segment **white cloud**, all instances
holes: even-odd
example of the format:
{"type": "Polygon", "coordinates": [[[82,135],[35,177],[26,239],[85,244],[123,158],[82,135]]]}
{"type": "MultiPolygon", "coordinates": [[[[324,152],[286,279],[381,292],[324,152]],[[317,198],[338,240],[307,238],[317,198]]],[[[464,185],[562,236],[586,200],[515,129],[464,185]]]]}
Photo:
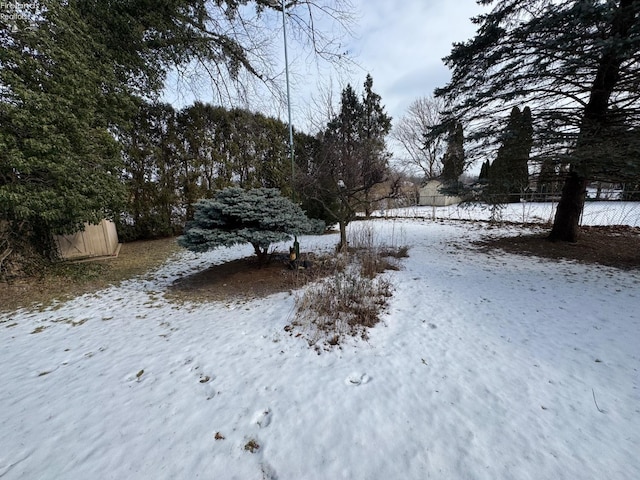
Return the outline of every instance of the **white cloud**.
{"type": "MultiPolygon", "coordinates": [[[[451,52],[452,43],[465,41],[473,37],[476,28],[469,19],[486,10],[473,0],[406,0],[399,2],[384,0],[352,0],[355,16],[352,38],[343,39],[344,46],[357,65],[348,72],[334,70],[302,49],[292,32],[289,33],[289,58],[291,74],[292,113],[294,124],[308,130],[309,105],[319,98],[321,86],[331,84],[334,100],[339,99],[339,92],[348,82],[361,91],[367,72],[373,76],[375,91],[380,95],[388,113],[395,119],[401,118],[410,103],[419,97],[432,94],[436,87],[444,86],[449,79],[449,72],[441,59],[451,52]]],[[[251,96],[248,107],[254,110],[261,110],[286,120],[286,106],[278,104],[273,92],[262,92],[251,96]]],[[[214,101],[209,80],[204,79],[204,88],[196,93],[187,92],[187,99],[168,92],[165,96],[166,100],[182,107],[191,97],[204,101],[214,101]]],[[[275,70],[283,72],[276,78],[284,84],[284,61],[282,57],[282,46],[278,44],[273,47],[273,58],[282,64],[275,70]]],[[[324,22],[319,22],[327,32],[335,27],[324,22]]],[[[281,32],[274,32],[273,38],[279,43],[281,32]]],[[[278,18],[272,17],[274,28],[279,28],[278,18]]]]}
{"type": "Polygon", "coordinates": [[[362,11],[361,21],[356,30],[357,37],[350,46],[362,67],[372,74],[376,88],[391,115],[397,118],[402,115],[406,106],[418,97],[431,94],[436,87],[443,86],[449,79],[449,73],[441,58],[449,54],[453,42],[461,42],[471,38],[476,32],[470,18],[483,11],[473,0],[441,1],[406,0],[398,3],[385,0],[359,0],[355,6],[362,11]]]}

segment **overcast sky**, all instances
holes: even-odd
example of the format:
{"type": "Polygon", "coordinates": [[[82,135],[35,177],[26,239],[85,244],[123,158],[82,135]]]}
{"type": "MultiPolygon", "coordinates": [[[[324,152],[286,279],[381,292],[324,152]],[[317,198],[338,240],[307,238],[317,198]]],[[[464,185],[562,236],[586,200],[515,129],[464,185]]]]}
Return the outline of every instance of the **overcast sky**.
{"type": "MultiPolygon", "coordinates": [[[[381,95],[388,112],[396,119],[403,115],[408,105],[417,98],[431,94],[436,87],[444,86],[450,78],[449,72],[442,62],[442,58],[450,53],[452,43],[468,40],[474,36],[476,27],[469,19],[488,9],[477,5],[475,0],[407,0],[396,2],[385,0],[355,0],[355,4],[361,16],[356,27],[356,38],[352,40],[349,49],[358,61],[373,77],[375,90],[381,95]]],[[[358,89],[362,85],[366,72],[354,72],[354,76],[359,76],[358,89]]]]}
{"type": "MultiPolygon", "coordinates": [[[[450,72],[441,59],[451,53],[452,43],[465,41],[475,37],[476,27],[469,19],[489,9],[477,5],[475,0],[405,0],[398,2],[387,0],[352,0],[357,16],[354,26],[354,37],[347,39],[347,49],[358,65],[342,75],[329,72],[324,75],[333,75],[334,102],[339,101],[339,93],[348,81],[357,91],[361,93],[366,74],[370,72],[374,81],[374,91],[379,94],[388,114],[392,116],[394,124],[404,115],[408,106],[419,97],[431,95],[436,87],[443,87],[450,80],[450,72]]],[[[291,95],[293,107],[292,115],[294,125],[309,131],[308,123],[310,98],[318,95],[318,82],[303,77],[294,79],[291,95]]],[[[404,150],[389,137],[386,143],[396,159],[405,157],[404,150]]],[[[306,68],[294,58],[292,68],[294,75],[298,75],[306,68]]],[[[287,119],[283,111],[280,118],[287,119]]]]}
{"type": "MultiPolygon", "coordinates": [[[[309,56],[309,50],[303,51],[290,30],[289,35],[289,61],[291,70],[292,123],[299,129],[313,133],[309,119],[314,101],[322,103],[321,91],[331,85],[334,103],[339,102],[339,94],[348,81],[360,93],[367,73],[373,75],[374,91],[380,95],[388,113],[397,121],[405,112],[408,105],[417,98],[432,94],[434,89],[446,84],[451,75],[441,60],[451,52],[452,43],[466,41],[474,36],[476,27],[469,19],[488,9],[477,5],[475,0],[404,0],[396,2],[389,0],[349,0],[353,7],[354,18],[352,36],[342,38],[341,44],[355,63],[347,72],[316,64],[317,58],[309,56]]],[[[275,107],[275,98],[271,91],[250,95],[250,104],[244,105],[252,110],[261,110],[287,121],[286,105],[282,102],[275,107]]],[[[195,94],[185,94],[184,84],[177,95],[169,88],[163,99],[179,107],[197,100],[215,103],[211,93],[212,83],[205,80],[205,86],[195,94]]],[[[273,29],[273,62],[282,62],[281,74],[275,79],[284,83],[281,19],[276,12],[270,12],[273,29]]],[[[332,26],[320,25],[325,31],[332,26]]]]}

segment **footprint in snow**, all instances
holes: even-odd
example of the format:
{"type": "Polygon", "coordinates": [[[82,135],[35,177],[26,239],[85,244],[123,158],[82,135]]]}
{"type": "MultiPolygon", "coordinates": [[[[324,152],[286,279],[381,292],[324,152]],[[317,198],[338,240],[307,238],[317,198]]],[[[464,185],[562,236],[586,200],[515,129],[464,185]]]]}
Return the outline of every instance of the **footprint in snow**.
{"type": "Polygon", "coordinates": [[[204,388],[204,392],[207,400],[210,400],[216,396],[219,392],[215,389],[213,385],[208,385],[204,388]]]}
{"type": "Polygon", "coordinates": [[[365,373],[351,373],[345,380],[345,385],[356,386],[370,382],[370,377],[365,373]]]}
{"type": "Polygon", "coordinates": [[[272,466],[267,463],[263,463],[262,465],[261,463],[261,470],[262,476],[264,480],[277,480],[278,478],[276,472],[273,468],[272,466]]]}
{"type": "Polygon", "coordinates": [[[256,412],[253,417],[251,423],[257,425],[261,428],[265,428],[270,424],[271,420],[271,409],[267,408],[256,412]]]}

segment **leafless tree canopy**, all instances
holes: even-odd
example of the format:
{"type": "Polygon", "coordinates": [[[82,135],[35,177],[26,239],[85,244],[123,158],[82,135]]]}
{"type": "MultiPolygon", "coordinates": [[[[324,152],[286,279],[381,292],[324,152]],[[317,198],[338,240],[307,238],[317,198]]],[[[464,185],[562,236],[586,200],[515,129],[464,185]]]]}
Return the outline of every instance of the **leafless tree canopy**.
{"type": "Polygon", "coordinates": [[[440,113],[444,107],[444,102],[441,98],[425,97],[420,97],[410,104],[405,115],[398,121],[392,132],[392,136],[403,148],[407,156],[405,160],[409,167],[417,167],[423,173],[425,178],[433,178],[440,175],[442,168],[441,162],[445,147],[445,139],[441,137],[427,139],[426,134],[442,121],[440,113]]]}
{"type": "MultiPolygon", "coordinates": [[[[189,62],[178,62],[174,88],[186,95],[190,92],[206,92],[222,103],[230,101],[242,104],[260,102],[266,88],[270,96],[281,104],[285,102],[282,2],[278,0],[208,0],[206,4],[206,20],[196,28],[198,35],[210,40],[211,50],[195,51],[189,62]]],[[[307,64],[324,64],[339,68],[350,63],[344,40],[349,37],[354,20],[354,9],[350,0],[293,0],[285,3],[285,14],[290,60],[305,56],[301,61],[307,64]]]]}

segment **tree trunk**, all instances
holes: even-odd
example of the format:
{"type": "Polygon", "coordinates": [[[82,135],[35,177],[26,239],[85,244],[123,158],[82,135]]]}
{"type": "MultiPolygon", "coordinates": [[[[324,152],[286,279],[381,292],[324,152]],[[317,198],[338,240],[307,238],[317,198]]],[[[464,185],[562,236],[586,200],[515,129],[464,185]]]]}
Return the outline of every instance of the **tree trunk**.
{"type": "Polygon", "coordinates": [[[268,247],[264,249],[264,250],[260,248],[260,246],[254,243],[255,244],[252,244],[254,248],[254,251],[257,257],[259,266],[263,266],[264,265],[268,262],[269,256],[268,251],[268,247]]]}
{"type": "MultiPolygon", "coordinates": [[[[571,171],[564,184],[561,198],[556,211],[553,228],[549,236],[550,241],[558,241],[576,242],[578,235],[578,224],[584,203],[586,186],[589,180],[589,152],[591,148],[590,143],[600,135],[606,126],[609,107],[609,101],[615,89],[619,79],[620,66],[627,59],[617,46],[615,41],[602,54],[596,74],[591,88],[589,101],[585,108],[578,140],[574,154],[577,160],[571,163],[571,171]]],[[[631,30],[636,18],[636,11],[640,2],[636,0],[621,0],[612,19],[609,40],[616,39],[619,43],[631,35],[631,30]]]]}
{"type": "Polygon", "coordinates": [[[579,229],[579,221],[584,206],[586,190],[588,180],[580,175],[576,172],[571,172],[566,179],[562,191],[562,195],[556,210],[553,227],[548,238],[552,241],[556,241],[577,242],[579,229]]]}
{"type": "Polygon", "coordinates": [[[339,221],[340,235],[340,241],[338,245],[336,250],[339,252],[346,252],[347,250],[347,242],[346,229],[347,223],[343,221],[339,221]]]}
{"type": "Polygon", "coordinates": [[[369,189],[365,190],[365,200],[364,204],[365,210],[365,214],[366,218],[370,218],[371,214],[371,204],[369,198],[369,189]]]}

